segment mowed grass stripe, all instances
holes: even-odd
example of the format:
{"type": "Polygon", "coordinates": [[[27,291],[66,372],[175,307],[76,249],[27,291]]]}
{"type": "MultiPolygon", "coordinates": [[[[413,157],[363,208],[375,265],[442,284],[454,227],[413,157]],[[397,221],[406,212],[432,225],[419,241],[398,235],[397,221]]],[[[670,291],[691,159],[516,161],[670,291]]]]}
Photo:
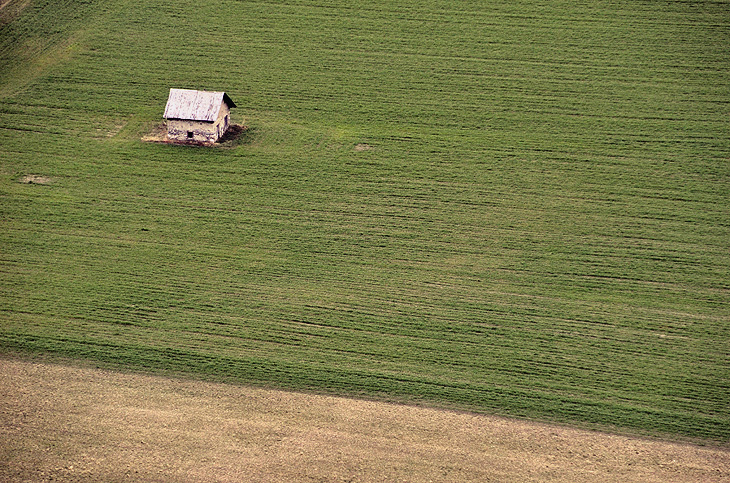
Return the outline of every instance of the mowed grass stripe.
{"type": "MultiPolygon", "coordinates": [[[[422,377],[412,378],[398,371],[399,375],[390,377],[379,369],[358,370],[356,365],[348,364],[345,368],[318,370],[316,364],[309,363],[307,374],[309,383],[319,387],[326,387],[336,391],[349,388],[355,380],[363,394],[403,394],[420,399],[437,399],[445,403],[456,399],[461,405],[466,401],[479,405],[507,407],[512,414],[532,416],[537,408],[560,409],[578,419],[599,424],[619,424],[636,425],[641,419],[650,418],[653,424],[661,423],[656,429],[670,427],[679,432],[689,424],[692,431],[708,431],[720,422],[715,418],[699,415],[691,406],[683,413],[676,411],[669,413],[655,409],[656,400],[645,406],[618,402],[571,397],[567,391],[543,393],[535,388],[523,389],[507,381],[503,387],[498,380],[481,389],[479,384],[469,383],[464,385],[439,383],[424,381],[422,377]]],[[[72,348],[76,345],[85,356],[103,360],[110,354],[109,348],[127,357],[133,355],[141,366],[164,368],[177,371],[192,367],[203,370],[208,377],[220,377],[227,378],[234,374],[261,381],[277,380],[296,384],[301,378],[301,361],[296,365],[288,366],[280,361],[267,360],[262,354],[247,363],[242,357],[228,359],[222,356],[202,357],[198,353],[165,348],[155,349],[148,345],[138,348],[131,344],[113,348],[106,344],[97,345],[91,342],[54,338],[46,348],[54,346],[63,341],[65,347],[72,348]]],[[[30,337],[25,342],[40,342],[30,337]]]]}

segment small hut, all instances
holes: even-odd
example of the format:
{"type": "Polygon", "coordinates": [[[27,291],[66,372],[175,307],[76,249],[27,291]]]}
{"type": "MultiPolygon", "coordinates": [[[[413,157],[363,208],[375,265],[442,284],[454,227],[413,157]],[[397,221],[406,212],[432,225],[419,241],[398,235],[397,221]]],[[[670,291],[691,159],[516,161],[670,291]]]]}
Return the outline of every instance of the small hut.
{"type": "Polygon", "coordinates": [[[167,137],[171,140],[181,142],[195,142],[214,143],[225,133],[230,124],[230,109],[237,106],[225,92],[214,92],[174,88],[170,92],[163,117],[167,120],[167,137]]]}

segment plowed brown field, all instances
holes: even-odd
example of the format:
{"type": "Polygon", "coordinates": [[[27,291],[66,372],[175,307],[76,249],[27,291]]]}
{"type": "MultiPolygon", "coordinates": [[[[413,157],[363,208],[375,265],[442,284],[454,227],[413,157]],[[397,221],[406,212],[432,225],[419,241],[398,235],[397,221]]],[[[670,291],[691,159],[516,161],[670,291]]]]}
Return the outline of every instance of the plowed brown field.
{"type": "Polygon", "coordinates": [[[448,481],[556,481],[709,482],[730,481],[730,450],[627,437],[501,418],[392,404],[114,372],[0,358],[0,481],[251,481],[272,482],[310,481],[405,482],[448,481]]]}

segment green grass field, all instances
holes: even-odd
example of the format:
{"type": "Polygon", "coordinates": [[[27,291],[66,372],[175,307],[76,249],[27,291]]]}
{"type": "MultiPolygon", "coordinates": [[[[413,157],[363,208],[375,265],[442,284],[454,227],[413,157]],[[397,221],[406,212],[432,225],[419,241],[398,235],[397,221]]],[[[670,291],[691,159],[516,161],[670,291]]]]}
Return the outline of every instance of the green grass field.
{"type": "Polygon", "coordinates": [[[209,379],[405,401],[639,433],[725,443],[730,441],[730,5],[725,1],[522,2],[518,1],[375,1],[359,7],[345,1],[223,1],[193,5],[155,0],[11,1],[0,12],[0,351],[52,354],[135,370],[183,374],[209,379]],[[170,87],[225,90],[238,105],[232,121],[249,127],[244,137],[212,149],[141,142],[140,138],[159,125],[170,87]],[[22,183],[28,174],[47,178],[41,183],[22,183]]]}

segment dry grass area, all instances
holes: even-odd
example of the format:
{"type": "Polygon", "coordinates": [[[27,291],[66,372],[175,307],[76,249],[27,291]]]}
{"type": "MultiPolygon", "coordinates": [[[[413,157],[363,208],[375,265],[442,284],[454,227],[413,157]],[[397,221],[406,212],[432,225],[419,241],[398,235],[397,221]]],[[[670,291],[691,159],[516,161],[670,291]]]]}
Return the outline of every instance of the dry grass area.
{"type": "Polygon", "coordinates": [[[296,481],[407,482],[446,481],[556,481],[709,482],[730,481],[730,450],[626,437],[486,416],[365,401],[114,372],[89,368],[37,363],[13,359],[0,359],[0,481],[232,481],[291,482],[296,481]]]}
{"type": "Polygon", "coordinates": [[[145,142],[159,142],[157,143],[167,142],[167,128],[164,121],[156,124],[152,127],[149,130],[146,134],[142,136],[141,140],[145,142]]]}
{"type": "Polygon", "coordinates": [[[49,184],[53,181],[51,177],[40,175],[26,175],[22,177],[17,181],[23,184],[41,184],[45,185],[49,184]]]}

